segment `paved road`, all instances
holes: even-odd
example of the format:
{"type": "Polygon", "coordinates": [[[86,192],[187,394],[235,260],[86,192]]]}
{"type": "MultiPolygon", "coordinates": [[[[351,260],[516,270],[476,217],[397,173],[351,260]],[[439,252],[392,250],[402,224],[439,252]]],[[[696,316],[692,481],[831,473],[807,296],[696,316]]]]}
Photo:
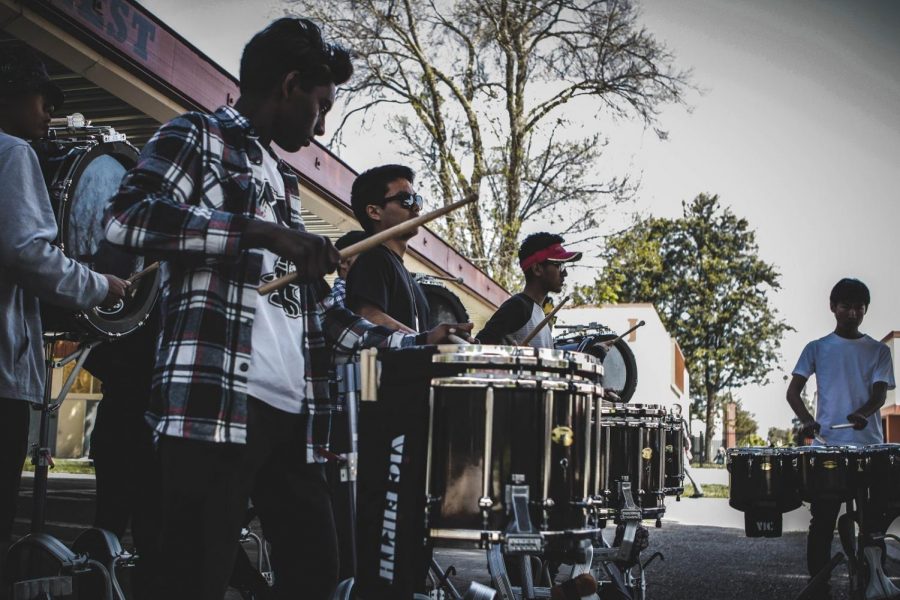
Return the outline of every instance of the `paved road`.
{"type": "MultiPolygon", "coordinates": [[[[655,561],[648,570],[648,598],[655,600],[719,599],[724,600],[793,599],[805,586],[805,534],[801,531],[792,531],[777,539],[747,539],[743,535],[741,515],[727,506],[727,501],[707,499],[700,500],[684,499],[679,503],[670,503],[670,519],[665,519],[663,528],[650,530],[650,551],[661,551],[665,557],[664,561],[655,561]],[[714,527],[700,524],[712,521],[720,522],[731,527],[714,527]]],[[[89,477],[53,477],[50,484],[51,491],[47,509],[48,531],[66,541],[71,541],[82,527],[93,519],[93,479],[89,477]]],[[[473,580],[486,582],[484,554],[476,551],[438,550],[438,558],[443,566],[455,565],[460,573],[456,581],[462,586],[473,580]]],[[[23,480],[17,534],[27,533],[31,507],[30,479],[23,480]]],[[[835,600],[847,600],[846,567],[839,566],[834,577],[835,600]]],[[[892,561],[888,572],[900,574],[900,564],[892,561]]],[[[227,600],[239,600],[238,594],[230,594],[227,600]]],[[[807,517],[798,514],[798,523],[807,517]]]]}

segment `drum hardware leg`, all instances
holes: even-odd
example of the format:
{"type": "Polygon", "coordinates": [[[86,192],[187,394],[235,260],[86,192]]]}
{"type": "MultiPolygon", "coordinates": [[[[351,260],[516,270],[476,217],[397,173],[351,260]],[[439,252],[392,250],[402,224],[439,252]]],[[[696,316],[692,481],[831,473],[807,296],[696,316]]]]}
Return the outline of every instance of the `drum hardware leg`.
{"type": "Polygon", "coordinates": [[[839,552],[831,558],[828,564],[824,567],[811,579],[807,585],[794,600],[810,600],[818,595],[822,586],[826,585],[833,571],[846,557],[843,553],[839,552]]]}
{"type": "Polygon", "coordinates": [[[31,526],[32,533],[41,532],[44,527],[48,471],[53,465],[49,444],[50,434],[50,414],[58,410],[74,383],[91,351],[100,342],[92,342],[81,345],[76,351],[59,360],[53,360],[53,348],[56,338],[45,338],[46,375],[40,422],[39,439],[32,447],[32,462],[34,466],[33,495],[33,508],[31,526]],[[51,400],[53,370],[68,364],[74,360],[77,362],[64,383],[56,400],[51,400]]]}
{"type": "Polygon", "coordinates": [[[883,571],[882,564],[882,549],[878,546],[872,544],[861,549],[863,558],[868,567],[868,581],[865,590],[864,596],[865,600],[887,600],[895,598],[900,595],[900,591],[890,580],[883,571]]]}
{"type": "Polygon", "coordinates": [[[506,569],[504,558],[499,544],[490,544],[487,550],[487,555],[488,569],[494,589],[498,592],[498,600],[516,600],[506,569]]]}
{"type": "Polygon", "coordinates": [[[452,600],[463,600],[458,591],[452,583],[449,578],[457,574],[455,567],[451,565],[444,571],[436,560],[432,558],[430,567],[430,571],[434,581],[434,589],[442,589],[448,593],[452,600]]]}
{"type": "Polygon", "coordinates": [[[690,474],[689,470],[685,466],[684,471],[685,475],[690,481],[694,489],[694,492],[691,496],[691,498],[700,498],[704,497],[704,493],[702,487],[697,483],[695,481],[690,474]]]}

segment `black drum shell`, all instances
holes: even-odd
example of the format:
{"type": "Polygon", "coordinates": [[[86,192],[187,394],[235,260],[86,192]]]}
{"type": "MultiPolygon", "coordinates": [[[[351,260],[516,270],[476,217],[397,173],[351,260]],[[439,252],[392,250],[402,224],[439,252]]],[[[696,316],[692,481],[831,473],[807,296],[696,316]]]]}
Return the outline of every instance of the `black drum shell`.
{"type": "Polygon", "coordinates": [[[846,501],[855,497],[857,486],[864,483],[862,475],[862,455],[859,449],[852,447],[807,446],[797,448],[800,477],[800,496],[803,501],[812,502],[819,500],[836,501],[846,501]]]}
{"type": "Polygon", "coordinates": [[[664,490],[666,495],[679,495],[683,494],[684,468],[684,427],[681,420],[668,419],[666,423],[665,470],[665,481],[664,490]]]}
{"type": "MultiPolygon", "coordinates": [[[[540,390],[494,388],[493,393],[493,414],[490,495],[493,502],[486,530],[503,530],[508,520],[504,488],[507,483],[516,482],[529,486],[529,496],[532,501],[531,520],[537,525],[545,521],[542,508],[544,477],[543,471],[545,446],[550,448],[550,478],[548,484],[548,497],[552,502],[547,525],[550,530],[578,529],[586,526],[584,489],[588,470],[583,458],[588,440],[591,396],[555,391],[551,429],[568,428],[574,436],[569,446],[547,440],[544,413],[545,401],[540,390]]],[[[486,388],[435,387],[434,392],[433,438],[430,496],[440,500],[431,513],[429,527],[439,529],[483,531],[485,526],[478,502],[482,492],[486,388]]]]}
{"type": "Polygon", "coordinates": [[[782,513],[792,511],[802,504],[799,490],[799,475],[796,452],[785,449],[730,449],[727,455],[727,468],[729,472],[730,491],[729,505],[738,510],[748,511],[776,509],[782,513]]]}
{"type": "Polygon", "coordinates": [[[863,449],[865,481],[868,489],[868,497],[874,503],[886,508],[900,508],[900,444],[877,444],[863,449]]]}
{"type": "Polygon", "coordinates": [[[634,502],[643,509],[646,518],[655,518],[664,512],[664,498],[666,494],[665,469],[667,438],[667,429],[664,423],[665,411],[655,405],[630,405],[618,404],[611,407],[605,407],[600,422],[601,461],[594,473],[596,480],[592,486],[601,505],[614,513],[623,508],[622,501],[618,494],[617,482],[624,477],[629,477],[634,502]]]}

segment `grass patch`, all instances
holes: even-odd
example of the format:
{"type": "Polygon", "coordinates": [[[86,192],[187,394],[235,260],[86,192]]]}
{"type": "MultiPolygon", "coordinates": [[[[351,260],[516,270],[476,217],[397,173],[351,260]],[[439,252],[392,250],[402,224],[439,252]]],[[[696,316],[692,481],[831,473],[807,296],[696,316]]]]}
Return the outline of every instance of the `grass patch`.
{"type": "MultiPolygon", "coordinates": [[[[729,486],[721,484],[704,484],[701,485],[704,495],[703,497],[710,498],[729,498],[729,486]]],[[[695,492],[694,487],[689,484],[685,485],[684,497],[691,497],[695,492]]]]}
{"type": "MultiPolygon", "coordinates": [[[[93,462],[89,460],[79,459],[60,459],[58,458],[54,460],[54,466],[50,469],[49,473],[88,474],[93,475],[95,472],[93,462]]],[[[34,472],[34,466],[29,458],[24,464],[23,471],[34,472]]]]}

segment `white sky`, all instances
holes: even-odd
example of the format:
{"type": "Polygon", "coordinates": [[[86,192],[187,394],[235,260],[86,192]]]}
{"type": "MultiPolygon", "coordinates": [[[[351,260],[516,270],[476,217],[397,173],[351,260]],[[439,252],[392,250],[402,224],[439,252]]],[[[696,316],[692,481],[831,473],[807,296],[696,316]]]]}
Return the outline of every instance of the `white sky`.
{"type": "MultiPolygon", "coordinates": [[[[670,133],[668,141],[660,142],[653,133],[625,123],[603,131],[612,138],[606,166],[613,170],[631,168],[643,172],[638,211],[668,217],[680,215],[681,202],[701,192],[715,193],[757,231],[761,256],[781,269],[783,290],[772,298],[775,305],[796,332],[784,336],[782,364],[772,372],[773,385],[740,389],[737,394],[757,417],[763,436],[769,426],[788,427],[792,413],[784,400],[783,375],[789,372],[805,343],[834,329],[827,296],[832,285],[843,276],[857,276],[869,285],[874,300],[862,329],[877,339],[900,326],[900,281],[892,264],[897,257],[898,204],[895,183],[900,144],[900,3],[892,0],[643,0],[643,24],[672,50],[679,66],[694,69],[694,81],[705,93],[689,97],[692,112],[676,106],[662,112],[661,127],[670,133]]],[[[144,5],[225,68],[236,74],[242,45],[281,11],[277,2],[221,0],[144,0],[144,5]]],[[[399,158],[370,131],[356,137],[348,130],[341,157],[358,170],[399,158]]]]}

